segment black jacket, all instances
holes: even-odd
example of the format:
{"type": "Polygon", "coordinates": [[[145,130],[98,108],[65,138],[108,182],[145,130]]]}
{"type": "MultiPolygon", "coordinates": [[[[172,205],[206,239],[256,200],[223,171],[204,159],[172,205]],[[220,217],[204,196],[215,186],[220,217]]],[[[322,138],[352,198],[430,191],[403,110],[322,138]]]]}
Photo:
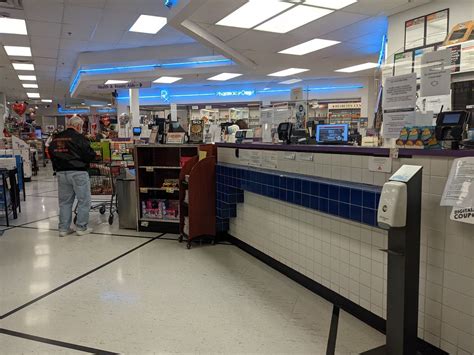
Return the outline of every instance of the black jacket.
{"type": "Polygon", "coordinates": [[[84,136],[73,129],[68,129],[56,135],[49,147],[49,151],[56,171],[86,171],[90,163],[95,159],[96,155],[94,151],[90,146],[90,143],[84,136]]]}

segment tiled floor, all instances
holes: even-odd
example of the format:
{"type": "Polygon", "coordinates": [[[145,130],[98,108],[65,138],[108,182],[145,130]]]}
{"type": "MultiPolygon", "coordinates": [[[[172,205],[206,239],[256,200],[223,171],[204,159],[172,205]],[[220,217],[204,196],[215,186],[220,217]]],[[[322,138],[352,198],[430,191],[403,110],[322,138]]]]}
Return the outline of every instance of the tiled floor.
{"type": "MultiPolygon", "coordinates": [[[[65,353],[106,351],[131,354],[154,353],[325,354],[332,310],[332,305],[234,246],[226,245],[196,247],[190,251],[174,240],[176,236],[166,235],[156,239],[158,234],[118,229],[118,222],[109,227],[106,217],[94,213],[90,220],[95,233],[82,237],[72,236],[60,239],[57,235],[57,218],[56,183],[46,172],[27,185],[28,196],[19,219],[15,221],[16,228],[7,230],[0,240],[0,354],[65,353]]],[[[336,350],[338,354],[358,353],[383,344],[384,336],[346,313],[341,312],[336,350]]]]}

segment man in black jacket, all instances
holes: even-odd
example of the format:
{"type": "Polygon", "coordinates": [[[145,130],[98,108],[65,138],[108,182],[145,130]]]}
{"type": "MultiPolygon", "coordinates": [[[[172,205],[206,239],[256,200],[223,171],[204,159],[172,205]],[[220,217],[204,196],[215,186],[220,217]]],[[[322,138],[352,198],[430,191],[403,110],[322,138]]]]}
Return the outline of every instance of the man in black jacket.
{"type": "Polygon", "coordinates": [[[49,151],[54,165],[57,172],[58,182],[58,193],[60,214],[59,215],[59,235],[63,237],[75,232],[71,229],[72,217],[72,211],[75,198],[78,200],[77,211],[77,229],[76,233],[79,235],[85,235],[90,233],[92,229],[88,229],[89,215],[91,203],[90,182],[87,170],[90,164],[96,156],[94,151],[90,146],[90,142],[82,135],[83,131],[83,120],[77,116],[73,116],[68,123],[67,129],[55,136],[49,147],[49,151]]]}

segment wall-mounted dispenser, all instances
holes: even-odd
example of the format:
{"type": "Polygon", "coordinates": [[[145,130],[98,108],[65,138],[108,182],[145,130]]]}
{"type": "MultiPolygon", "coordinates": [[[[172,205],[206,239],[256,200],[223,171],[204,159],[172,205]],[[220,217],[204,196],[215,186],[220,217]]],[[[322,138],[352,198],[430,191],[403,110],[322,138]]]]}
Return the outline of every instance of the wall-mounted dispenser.
{"type": "Polygon", "coordinates": [[[378,222],[379,226],[385,229],[389,229],[391,227],[404,227],[406,224],[407,198],[407,185],[404,183],[395,181],[391,181],[384,184],[378,209],[378,222]]]}

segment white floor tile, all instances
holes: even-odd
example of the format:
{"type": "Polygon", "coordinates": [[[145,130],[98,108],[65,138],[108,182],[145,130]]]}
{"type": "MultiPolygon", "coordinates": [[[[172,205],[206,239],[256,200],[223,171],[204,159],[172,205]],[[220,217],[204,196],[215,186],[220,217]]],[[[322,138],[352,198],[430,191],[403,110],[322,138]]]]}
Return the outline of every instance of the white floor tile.
{"type": "Polygon", "coordinates": [[[0,343],[1,347],[0,352],[3,354],[36,354],[34,355],[43,354],[83,354],[85,353],[70,349],[42,343],[21,338],[9,336],[9,335],[0,334],[0,343]]]}
{"type": "Polygon", "coordinates": [[[80,237],[74,235],[59,239],[58,233],[54,231],[16,228],[8,231],[0,238],[0,314],[4,314],[21,305],[44,294],[68,281],[85,273],[142,243],[141,239],[102,236],[92,235],[80,237]]]}

